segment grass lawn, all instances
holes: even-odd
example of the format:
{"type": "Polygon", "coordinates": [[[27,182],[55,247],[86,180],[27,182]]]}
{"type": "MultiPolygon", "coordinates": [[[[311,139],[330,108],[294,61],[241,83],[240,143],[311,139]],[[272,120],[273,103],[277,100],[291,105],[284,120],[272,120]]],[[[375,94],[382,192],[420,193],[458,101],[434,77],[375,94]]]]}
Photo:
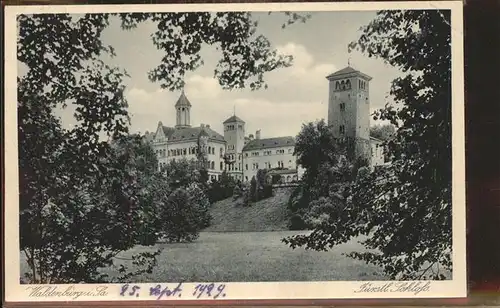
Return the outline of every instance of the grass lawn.
{"type": "MultiPolygon", "coordinates": [[[[192,243],[166,244],[158,244],[153,247],[147,247],[139,246],[120,255],[117,264],[130,263],[121,258],[129,258],[136,253],[160,248],[164,250],[159,258],[159,263],[152,273],[133,280],[137,282],[229,282],[284,281],[373,280],[385,280],[381,270],[374,266],[342,256],[341,254],[353,251],[359,251],[363,248],[355,241],[336,247],[332,250],[327,252],[308,251],[302,248],[293,250],[281,242],[281,238],[300,233],[293,231],[275,231],[273,232],[202,232],[198,240],[192,243]]],[[[111,275],[117,272],[110,268],[103,270],[111,275]]]]}

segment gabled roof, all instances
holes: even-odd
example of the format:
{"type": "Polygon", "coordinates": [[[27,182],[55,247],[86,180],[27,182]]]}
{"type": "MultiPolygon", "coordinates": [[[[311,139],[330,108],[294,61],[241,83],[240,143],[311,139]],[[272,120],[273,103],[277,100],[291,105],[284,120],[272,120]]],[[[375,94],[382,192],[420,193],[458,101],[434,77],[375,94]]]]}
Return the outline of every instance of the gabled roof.
{"type": "Polygon", "coordinates": [[[173,133],[169,137],[168,142],[176,142],[193,141],[197,140],[201,132],[204,131],[209,136],[209,140],[214,140],[222,142],[226,142],[223,136],[210,128],[205,126],[203,127],[195,127],[175,129],[173,133]]]}
{"type": "Polygon", "coordinates": [[[175,130],[175,128],[164,126],[163,127],[162,126],[163,130],[163,131],[166,137],[169,138],[170,138],[170,137],[175,130]]]}
{"type": "Polygon", "coordinates": [[[235,115],[232,116],[223,122],[223,124],[234,122],[238,122],[245,123],[243,120],[235,115]]]}
{"type": "Polygon", "coordinates": [[[255,139],[249,142],[244,146],[243,151],[259,150],[261,149],[281,147],[288,146],[294,146],[295,144],[295,138],[291,136],[286,136],[284,137],[280,137],[261,139],[255,139]]]}
{"type": "Polygon", "coordinates": [[[175,107],[190,107],[192,106],[190,102],[186,96],[183,89],[183,92],[182,90],[181,94],[175,105],[175,107]]]}
{"type": "Polygon", "coordinates": [[[369,80],[373,79],[369,76],[349,66],[348,66],[327,76],[326,78],[330,80],[330,79],[343,78],[350,77],[358,75],[363,77],[368,80],[369,80]]]}

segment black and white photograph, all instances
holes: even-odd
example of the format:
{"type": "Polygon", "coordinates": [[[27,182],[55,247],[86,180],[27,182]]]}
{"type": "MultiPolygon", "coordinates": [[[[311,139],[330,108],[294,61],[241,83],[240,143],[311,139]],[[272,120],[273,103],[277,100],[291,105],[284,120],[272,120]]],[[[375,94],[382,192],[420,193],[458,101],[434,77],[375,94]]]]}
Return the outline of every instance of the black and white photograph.
{"type": "Polygon", "coordinates": [[[6,242],[8,279],[7,299],[30,301],[38,300],[261,299],[360,297],[414,297],[465,296],[465,188],[463,96],[462,2],[446,2],[294,4],[49,6],[8,8],[6,35],[6,137],[6,242]]]}

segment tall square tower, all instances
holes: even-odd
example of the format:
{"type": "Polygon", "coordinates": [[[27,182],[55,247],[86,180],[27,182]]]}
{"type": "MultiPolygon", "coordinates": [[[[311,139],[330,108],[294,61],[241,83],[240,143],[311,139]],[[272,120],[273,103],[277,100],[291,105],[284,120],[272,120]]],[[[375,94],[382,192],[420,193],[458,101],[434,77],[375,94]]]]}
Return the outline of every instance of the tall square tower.
{"type": "Polygon", "coordinates": [[[355,157],[363,157],[370,159],[371,155],[370,140],[370,111],[369,88],[369,82],[373,78],[349,66],[326,77],[329,83],[328,125],[332,128],[334,136],[339,139],[352,140],[354,148],[353,148],[355,157]]]}

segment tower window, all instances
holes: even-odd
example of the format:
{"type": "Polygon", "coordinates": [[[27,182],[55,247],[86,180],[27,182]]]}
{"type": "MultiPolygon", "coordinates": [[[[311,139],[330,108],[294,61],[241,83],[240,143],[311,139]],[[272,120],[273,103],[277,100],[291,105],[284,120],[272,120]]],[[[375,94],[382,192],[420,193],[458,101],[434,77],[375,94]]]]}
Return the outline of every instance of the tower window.
{"type": "Polygon", "coordinates": [[[340,125],[339,130],[340,134],[344,134],[345,133],[345,129],[344,125],[340,125]]]}
{"type": "Polygon", "coordinates": [[[335,85],[335,90],[339,90],[340,88],[340,83],[337,81],[335,85]]]}
{"type": "Polygon", "coordinates": [[[347,80],[346,83],[346,87],[347,89],[351,89],[351,85],[350,80],[347,80]]]}
{"type": "Polygon", "coordinates": [[[340,111],[345,111],[345,103],[341,103],[340,106],[340,111]]]}

